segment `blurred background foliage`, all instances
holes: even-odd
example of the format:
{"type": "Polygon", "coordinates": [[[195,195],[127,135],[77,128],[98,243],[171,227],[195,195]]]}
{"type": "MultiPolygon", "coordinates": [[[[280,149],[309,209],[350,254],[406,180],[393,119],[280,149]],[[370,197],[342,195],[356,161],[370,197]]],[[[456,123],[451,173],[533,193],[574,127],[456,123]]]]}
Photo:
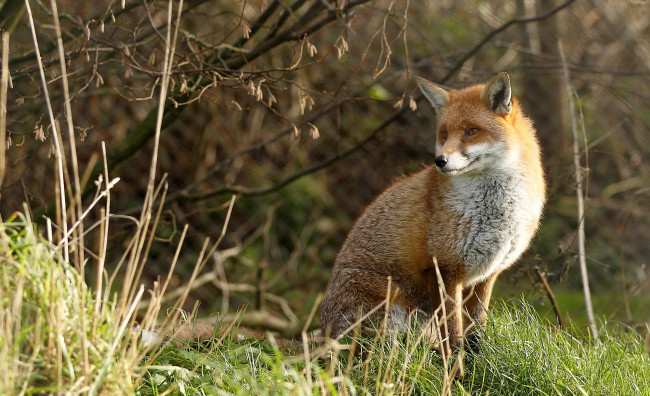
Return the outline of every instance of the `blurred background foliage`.
{"type": "MultiPolygon", "coordinates": [[[[575,260],[577,217],[569,106],[558,46],[560,40],[565,51],[581,134],[581,158],[587,182],[585,223],[588,261],[596,315],[640,326],[650,319],[649,223],[650,179],[650,7],[647,1],[607,0],[562,1],[271,0],[190,0],[183,3],[158,162],[159,175],[165,174],[166,199],[143,279],[149,285],[167,272],[185,224],[190,225],[171,286],[180,288],[187,283],[205,240],[219,238],[232,194],[238,195],[224,240],[202,272],[204,282],[193,290],[186,309],[198,302],[201,316],[245,305],[305,321],[319,293],[324,291],[336,253],[356,217],[378,194],[399,177],[433,161],[435,114],[419,95],[413,78],[418,75],[453,88],[486,81],[499,70],[510,72],[515,94],[538,127],[549,184],[549,198],[540,232],[520,264],[499,278],[496,294],[506,297],[524,295],[544,313],[553,315],[534,269],[538,266],[557,295],[562,314],[584,321],[579,271],[575,260]]],[[[63,33],[79,164],[86,176],[85,199],[91,201],[102,165],[101,144],[106,143],[111,177],[122,179],[112,191],[109,264],[116,266],[134,230],[133,217],[142,203],[151,162],[153,123],[166,44],[168,2],[160,1],[93,2],[65,0],[57,2],[63,33]]],[[[53,217],[54,179],[53,141],[23,1],[1,1],[3,28],[11,32],[6,175],[2,181],[0,210],[4,219],[27,202],[37,220],[53,217]]],[[[65,114],[50,2],[30,1],[55,116],[64,126],[65,114]]],[[[96,231],[89,230],[87,239],[99,238],[96,231]]]]}

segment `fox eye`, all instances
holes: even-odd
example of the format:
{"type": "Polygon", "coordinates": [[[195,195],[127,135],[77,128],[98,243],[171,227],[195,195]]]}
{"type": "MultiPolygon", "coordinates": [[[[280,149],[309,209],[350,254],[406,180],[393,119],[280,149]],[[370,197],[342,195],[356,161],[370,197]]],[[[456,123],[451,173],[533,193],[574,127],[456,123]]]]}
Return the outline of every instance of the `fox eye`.
{"type": "Polygon", "coordinates": [[[445,131],[441,131],[440,133],[440,137],[443,142],[447,140],[447,132],[445,131]]]}
{"type": "Polygon", "coordinates": [[[471,128],[465,131],[466,136],[476,136],[479,132],[480,131],[479,128],[471,128]]]}

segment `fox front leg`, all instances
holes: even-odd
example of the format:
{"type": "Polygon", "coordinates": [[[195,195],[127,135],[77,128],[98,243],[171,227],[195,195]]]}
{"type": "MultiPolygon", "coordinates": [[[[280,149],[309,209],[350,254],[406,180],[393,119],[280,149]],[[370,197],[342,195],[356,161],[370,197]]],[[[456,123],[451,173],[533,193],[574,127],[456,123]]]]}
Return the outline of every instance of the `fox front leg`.
{"type": "Polygon", "coordinates": [[[461,378],[464,374],[463,350],[464,346],[462,307],[463,296],[462,282],[446,280],[445,285],[446,295],[441,305],[438,310],[439,330],[442,337],[441,348],[442,358],[446,360],[453,356],[452,364],[450,367],[450,373],[456,378],[461,378]]]}
{"type": "Polygon", "coordinates": [[[436,260],[434,258],[434,263],[435,267],[426,273],[430,303],[430,312],[432,312],[433,317],[429,327],[424,330],[429,339],[439,345],[439,349],[444,356],[449,356],[458,350],[463,348],[464,341],[463,336],[462,304],[463,298],[462,280],[452,271],[448,271],[448,268],[439,268],[436,260]]]}
{"type": "Polygon", "coordinates": [[[479,327],[485,324],[487,317],[487,312],[494,284],[497,278],[498,274],[493,274],[488,278],[469,289],[465,291],[464,296],[465,304],[463,309],[464,313],[464,333],[467,337],[467,345],[470,351],[477,353],[479,350],[478,344],[480,336],[479,327]]]}
{"type": "Polygon", "coordinates": [[[448,357],[458,351],[463,349],[464,342],[463,333],[462,308],[462,283],[458,282],[449,282],[445,284],[446,295],[443,302],[444,310],[439,308],[438,313],[440,333],[442,337],[441,351],[445,352],[444,356],[448,357]]]}

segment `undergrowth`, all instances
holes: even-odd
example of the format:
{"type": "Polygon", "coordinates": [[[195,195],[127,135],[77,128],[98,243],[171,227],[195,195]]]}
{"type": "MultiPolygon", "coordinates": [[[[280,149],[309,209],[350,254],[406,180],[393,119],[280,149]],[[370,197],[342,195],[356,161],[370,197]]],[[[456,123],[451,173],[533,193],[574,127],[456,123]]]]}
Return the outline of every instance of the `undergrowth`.
{"type": "Polygon", "coordinates": [[[138,356],[140,352],[130,344],[126,326],[122,325],[116,312],[114,303],[92,294],[77,271],[63,259],[57,246],[40,236],[34,226],[25,217],[16,214],[0,225],[0,300],[3,308],[0,314],[0,380],[0,395],[42,393],[125,394],[134,389],[131,381],[140,360],[138,356]]]}
{"type": "Polygon", "coordinates": [[[78,273],[63,260],[55,245],[40,236],[24,217],[14,216],[2,224],[0,235],[2,265],[0,269],[2,312],[0,319],[0,366],[3,371],[0,394],[60,393],[85,393],[157,395],[168,394],[199,395],[242,394],[382,394],[599,395],[650,395],[650,361],[639,334],[622,325],[609,332],[604,325],[598,340],[576,328],[560,329],[543,319],[523,300],[512,303],[499,302],[491,311],[480,342],[480,353],[465,356],[465,375],[460,381],[447,377],[440,354],[416,333],[373,339],[354,339],[348,344],[335,342],[323,346],[299,341],[290,349],[278,347],[271,338],[263,340],[229,336],[219,342],[169,344],[148,349],[126,325],[133,319],[116,315],[113,303],[103,296],[100,302],[83,283],[78,273]],[[362,353],[349,353],[351,346],[362,353]]]}
{"type": "Polygon", "coordinates": [[[497,303],[484,329],[479,352],[465,356],[465,376],[459,380],[446,380],[440,355],[415,334],[389,337],[375,340],[355,340],[361,344],[362,353],[351,355],[334,344],[327,358],[302,359],[303,353],[275,347],[270,342],[257,340],[227,340],[220,344],[185,344],[181,347],[167,346],[147,370],[147,380],[137,389],[141,395],[158,395],[171,390],[183,394],[377,394],[576,395],[650,395],[650,359],[645,353],[642,338],[624,325],[611,332],[604,330],[596,341],[577,328],[559,329],[540,317],[524,300],[513,303],[497,303]]]}

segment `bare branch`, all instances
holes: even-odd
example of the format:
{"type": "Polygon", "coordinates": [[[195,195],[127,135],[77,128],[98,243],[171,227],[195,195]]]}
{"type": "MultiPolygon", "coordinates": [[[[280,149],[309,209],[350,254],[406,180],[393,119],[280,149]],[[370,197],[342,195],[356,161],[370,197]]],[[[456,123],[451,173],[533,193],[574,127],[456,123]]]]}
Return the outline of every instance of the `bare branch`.
{"type": "Polygon", "coordinates": [[[540,268],[536,266],[534,269],[537,276],[539,280],[542,284],[545,291],[551,302],[553,308],[555,312],[558,323],[561,328],[565,328],[565,326],[561,313],[560,309],[554,294],[551,289],[546,278],[542,272],[541,272],[540,268]]]}
{"type": "MultiPolygon", "coordinates": [[[[357,151],[373,139],[380,132],[395,121],[399,120],[410,108],[407,103],[393,113],[374,129],[361,141],[347,149],[309,168],[299,172],[272,186],[263,188],[251,188],[230,186],[215,189],[202,194],[184,197],[191,201],[203,200],[221,194],[238,194],[244,196],[258,196],[274,192],[284,187],[294,181],[325,168],[357,151]]],[[[493,31],[483,40],[478,44],[464,57],[453,66],[441,81],[443,83],[449,80],[454,73],[462,68],[463,64],[472,56],[476,54],[489,40],[499,33],[505,30],[510,26],[517,23],[526,23],[540,20],[550,16],[571,4],[574,0],[569,1],[542,14],[528,18],[519,18],[511,20],[493,31]]],[[[421,100],[423,96],[419,93],[414,99],[417,103],[421,100]]],[[[250,152],[247,148],[244,152],[250,152]]],[[[180,196],[174,196],[175,199],[180,196]]]]}
{"type": "MultiPolygon", "coordinates": [[[[246,53],[233,52],[221,54],[226,58],[230,56],[236,57],[226,61],[226,68],[234,71],[239,69],[256,58],[283,43],[298,40],[330,23],[353,8],[366,3],[371,0],[355,0],[347,3],[341,10],[326,10],[319,1],[314,4],[291,26],[280,33],[273,32],[257,46],[246,53]],[[322,14],[320,21],[308,25],[322,14]]],[[[225,193],[234,193],[251,196],[261,195],[275,191],[304,176],[320,170],[357,151],[393,122],[400,119],[409,108],[407,103],[389,116],[360,142],[320,163],[298,173],[271,187],[256,189],[241,187],[228,187],[218,188],[203,194],[188,197],[186,188],[180,195],[171,194],[170,199],[179,199],[182,195],[191,200],[199,200],[225,193]]],[[[155,112],[153,109],[142,122],[129,132],[126,140],[112,150],[108,158],[109,170],[134,154],[153,136],[155,122],[155,112]]],[[[439,83],[447,82],[467,60],[473,56],[492,38],[514,24],[538,21],[552,15],[571,4],[574,0],[569,1],[542,14],[533,17],[512,19],[490,33],[451,68],[439,83]]],[[[191,101],[192,92],[181,93],[177,91],[173,95],[174,99],[166,101],[162,126],[163,130],[179,117],[185,107],[177,104],[191,101]]],[[[49,203],[48,207],[35,213],[36,218],[44,213],[51,213],[54,204],[49,203]]],[[[95,175],[102,171],[101,167],[98,163],[91,173],[95,175]]],[[[88,185],[81,197],[86,197],[93,191],[88,185]]],[[[264,13],[257,19],[260,23],[269,17],[264,13]]],[[[423,98],[419,93],[414,99],[417,103],[423,98]]],[[[196,88],[199,89],[209,82],[198,83],[196,88]]],[[[301,4],[299,0],[292,5],[297,9],[301,4]]],[[[245,149],[240,153],[249,152],[249,149],[245,149]]],[[[275,6],[272,2],[269,7],[275,6]]],[[[277,135],[286,135],[285,132],[277,135]]],[[[330,107],[328,111],[336,107],[330,107]]]]}

